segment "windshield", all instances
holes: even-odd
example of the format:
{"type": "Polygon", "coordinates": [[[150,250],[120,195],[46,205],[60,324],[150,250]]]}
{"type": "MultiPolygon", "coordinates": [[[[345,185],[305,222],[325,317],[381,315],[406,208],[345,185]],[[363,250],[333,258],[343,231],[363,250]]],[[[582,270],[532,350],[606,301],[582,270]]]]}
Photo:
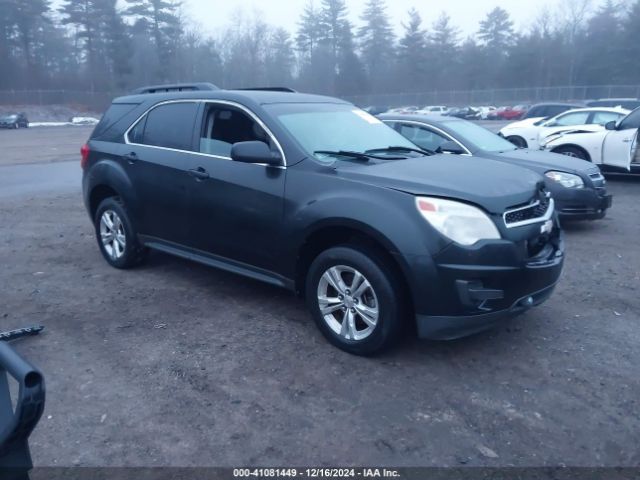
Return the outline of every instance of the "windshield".
{"type": "MultiPolygon", "coordinates": [[[[277,118],[282,125],[298,142],[303,149],[310,155],[319,160],[326,160],[328,153],[317,153],[331,151],[364,152],[392,147],[418,148],[417,146],[373,116],[351,105],[333,104],[273,104],[264,107],[277,118]]],[[[394,157],[398,157],[398,152],[392,152],[394,157]]],[[[338,158],[331,155],[331,160],[338,158]]]]}
{"type": "Polygon", "coordinates": [[[470,122],[458,120],[442,122],[454,132],[476,146],[479,149],[491,152],[500,152],[516,150],[517,148],[512,143],[484,128],[470,122]]]}
{"type": "Polygon", "coordinates": [[[17,115],[15,114],[10,114],[2,117],[3,120],[5,120],[9,121],[17,119],[17,115]]]}

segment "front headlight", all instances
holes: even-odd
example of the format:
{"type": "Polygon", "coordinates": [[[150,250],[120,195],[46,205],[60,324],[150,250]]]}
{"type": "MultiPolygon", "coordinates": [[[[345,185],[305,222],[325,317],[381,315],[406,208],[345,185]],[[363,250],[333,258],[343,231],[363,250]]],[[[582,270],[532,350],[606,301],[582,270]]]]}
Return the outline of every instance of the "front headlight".
{"type": "Polygon", "coordinates": [[[545,176],[550,179],[561,184],[563,186],[567,188],[584,188],[584,183],[582,178],[576,175],[564,172],[554,171],[545,172],[545,176]]]}
{"type": "Polygon", "coordinates": [[[500,234],[495,224],[483,211],[476,207],[460,202],[431,197],[416,197],[416,206],[421,215],[437,230],[445,236],[462,245],[472,245],[481,239],[501,239],[500,234]]]}

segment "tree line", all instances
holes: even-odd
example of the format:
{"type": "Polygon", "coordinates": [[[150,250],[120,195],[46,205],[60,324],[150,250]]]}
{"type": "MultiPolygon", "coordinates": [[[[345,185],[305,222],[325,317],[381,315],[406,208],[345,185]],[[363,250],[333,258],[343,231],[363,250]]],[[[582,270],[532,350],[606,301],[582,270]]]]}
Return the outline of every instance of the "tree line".
{"type": "Polygon", "coordinates": [[[517,32],[508,12],[497,6],[479,21],[476,33],[465,38],[446,11],[425,20],[415,8],[408,11],[400,29],[395,28],[388,13],[386,0],[367,0],[363,12],[350,12],[345,0],[309,0],[293,33],[266,22],[256,13],[237,12],[222,32],[208,32],[184,16],[180,2],[169,0],[63,0],[54,8],[49,0],[0,0],[0,89],[59,89],[121,92],[140,85],[182,81],[210,81],[224,88],[256,86],[292,86],[298,90],[344,96],[365,94],[572,85],[640,84],[640,43],[634,40],[640,25],[640,0],[619,5],[612,0],[566,0],[554,9],[542,9],[527,27],[517,32]],[[359,25],[353,25],[351,13],[359,13],[359,25]]]}

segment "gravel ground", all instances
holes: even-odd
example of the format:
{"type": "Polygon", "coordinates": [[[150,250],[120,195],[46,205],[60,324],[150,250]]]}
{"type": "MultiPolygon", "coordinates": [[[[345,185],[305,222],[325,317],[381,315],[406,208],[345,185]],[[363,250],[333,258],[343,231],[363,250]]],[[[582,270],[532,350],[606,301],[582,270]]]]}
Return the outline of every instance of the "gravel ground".
{"type": "Polygon", "coordinates": [[[638,245],[637,201],[640,182],[635,179],[615,179],[610,182],[616,205],[605,220],[567,226],[568,257],[563,279],[550,301],[497,330],[452,343],[408,340],[387,355],[370,359],[352,357],[328,345],[315,328],[301,300],[277,288],[156,253],[143,268],[124,272],[109,268],[100,256],[78,192],[13,195],[0,202],[0,329],[43,323],[47,333],[17,342],[15,347],[46,373],[48,392],[46,412],[31,441],[37,466],[123,466],[355,465],[423,466],[640,465],[640,420],[638,416],[640,342],[640,255],[638,245]]]}

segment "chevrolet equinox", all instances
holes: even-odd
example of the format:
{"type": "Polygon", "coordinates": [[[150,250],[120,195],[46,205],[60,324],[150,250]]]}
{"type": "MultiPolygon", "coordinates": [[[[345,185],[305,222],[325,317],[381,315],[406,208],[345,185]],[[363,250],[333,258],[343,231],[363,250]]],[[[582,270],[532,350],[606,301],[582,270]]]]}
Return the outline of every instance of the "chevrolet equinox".
{"type": "Polygon", "coordinates": [[[151,248],[283,287],[303,295],[320,330],[332,344],[353,354],[373,354],[392,344],[406,326],[415,325],[420,338],[451,339],[479,332],[545,301],[550,296],[561,273],[564,258],[562,238],[552,201],[538,173],[502,162],[438,155],[421,149],[381,121],[345,101],[280,89],[222,90],[208,84],[148,87],[114,100],[82,150],[84,200],[95,230],[100,250],[110,266],[125,269],[139,264],[151,248]]]}

